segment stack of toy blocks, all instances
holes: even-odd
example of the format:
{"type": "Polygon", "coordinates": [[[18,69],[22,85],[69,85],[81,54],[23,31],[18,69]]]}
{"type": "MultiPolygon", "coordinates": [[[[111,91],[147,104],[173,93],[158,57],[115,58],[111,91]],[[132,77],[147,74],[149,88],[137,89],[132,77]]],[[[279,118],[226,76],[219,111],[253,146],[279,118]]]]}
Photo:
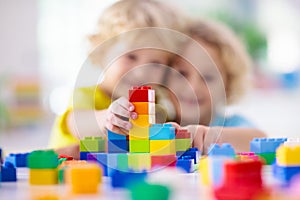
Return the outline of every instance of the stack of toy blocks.
{"type": "Polygon", "coordinates": [[[105,152],[106,148],[106,141],[104,138],[100,137],[85,137],[84,139],[80,140],[80,159],[83,160],[87,160],[87,154],[93,152],[105,152]]]}
{"type": "Polygon", "coordinates": [[[226,162],[234,160],[235,156],[235,152],[233,147],[229,144],[225,143],[221,145],[217,144],[213,144],[209,147],[208,152],[208,156],[201,159],[199,165],[200,165],[199,169],[201,176],[200,175],[202,184],[207,185],[219,186],[222,182],[224,178],[224,166],[226,162]]]}
{"type": "Polygon", "coordinates": [[[284,184],[289,184],[291,180],[296,174],[300,174],[300,140],[298,139],[292,140],[294,139],[289,139],[289,140],[279,147],[276,152],[276,162],[273,166],[273,170],[274,176],[278,179],[284,184]]]}
{"type": "Polygon", "coordinates": [[[274,163],[276,156],[276,149],[283,143],[288,139],[286,138],[254,138],[250,143],[250,151],[253,152],[260,157],[265,160],[265,164],[269,165],[274,163]]]}
{"type": "Polygon", "coordinates": [[[52,150],[44,151],[38,150],[40,151],[34,151],[28,155],[27,160],[27,164],[30,171],[29,172],[29,180],[30,184],[37,185],[46,185],[57,184],[58,182],[58,168],[57,170],[58,162],[58,155],[52,150]]]}
{"type": "Polygon", "coordinates": [[[224,179],[220,187],[215,187],[214,192],[216,199],[222,200],[235,199],[254,199],[260,195],[266,194],[266,189],[263,184],[262,179],[261,171],[262,171],[262,161],[246,160],[248,161],[230,161],[225,163],[224,168],[224,179]]]}

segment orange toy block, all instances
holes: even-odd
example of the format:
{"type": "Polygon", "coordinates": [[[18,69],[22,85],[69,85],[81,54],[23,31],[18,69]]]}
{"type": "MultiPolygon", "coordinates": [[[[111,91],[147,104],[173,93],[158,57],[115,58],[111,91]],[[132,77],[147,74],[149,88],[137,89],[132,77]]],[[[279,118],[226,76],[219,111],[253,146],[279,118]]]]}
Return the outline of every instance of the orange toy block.
{"type": "Polygon", "coordinates": [[[153,155],[169,155],[176,154],[175,145],[175,140],[150,140],[150,154],[153,155]]]}
{"type": "Polygon", "coordinates": [[[30,169],[29,172],[29,183],[33,185],[50,185],[57,184],[58,182],[58,170],[56,169],[30,169]]]}
{"type": "Polygon", "coordinates": [[[98,192],[98,186],[102,179],[102,171],[99,165],[92,163],[88,163],[86,164],[70,166],[71,167],[66,170],[71,170],[66,174],[68,174],[70,182],[69,184],[71,184],[72,192],[77,194],[96,193],[98,192]]]}
{"type": "Polygon", "coordinates": [[[155,103],[153,102],[132,102],[132,103],[135,107],[135,111],[137,114],[150,115],[154,115],[155,113],[155,103]]]}

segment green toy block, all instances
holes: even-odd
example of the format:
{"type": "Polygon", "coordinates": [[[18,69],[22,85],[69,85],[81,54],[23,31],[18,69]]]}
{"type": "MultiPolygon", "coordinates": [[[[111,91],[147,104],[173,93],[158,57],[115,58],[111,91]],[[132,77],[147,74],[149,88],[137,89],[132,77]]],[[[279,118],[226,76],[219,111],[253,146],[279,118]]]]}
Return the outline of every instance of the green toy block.
{"type": "Polygon", "coordinates": [[[129,169],[136,170],[134,171],[150,170],[151,166],[151,157],[149,153],[129,153],[128,156],[128,165],[129,169]]]}
{"type": "Polygon", "coordinates": [[[168,200],[170,195],[170,190],[167,186],[156,184],[152,184],[144,182],[143,183],[139,183],[131,185],[130,189],[131,195],[131,199],[134,200],[142,200],[140,199],[147,200],[168,200]]]}
{"type": "Polygon", "coordinates": [[[28,168],[33,169],[52,169],[57,168],[58,164],[58,154],[57,154],[52,150],[45,150],[47,151],[37,150],[39,151],[34,151],[29,154],[27,158],[27,162],[28,168]]]}
{"type": "Polygon", "coordinates": [[[256,153],[256,155],[257,155],[265,161],[265,165],[270,165],[274,163],[275,162],[276,154],[277,153],[256,153]]]}
{"type": "Polygon", "coordinates": [[[67,158],[60,158],[58,161],[58,165],[62,164],[63,162],[67,160],[67,158]]]}
{"type": "Polygon", "coordinates": [[[58,182],[60,183],[64,183],[64,171],[66,170],[66,166],[63,167],[58,170],[58,182]]]}
{"type": "Polygon", "coordinates": [[[133,153],[149,153],[150,149],[150,141],[148,140],[130,140],[129,143],[129,151],[133,153]]]}
{"type": "Polygon", "coordinates": [[[104,138],[100,137],[86,137],[82,140],[80,140],[80,152],[105,152],[105,148],[106,140],[104,138]]]}
{"type": "Polygon", "coordinates": [[[187,139],[175,139],[175,145],[176,151],[184,151],[188,150],[191,146],[191,139],[189,138],[185,138],[187,139]]]}
{"type": "Polygon", "coordinates": [[[124,154],[118,154],[117,157],[117,169],[121,171],[125,171],[125,172],[129,170],[128,163],[128,154],[122,153],[124,154]]]}

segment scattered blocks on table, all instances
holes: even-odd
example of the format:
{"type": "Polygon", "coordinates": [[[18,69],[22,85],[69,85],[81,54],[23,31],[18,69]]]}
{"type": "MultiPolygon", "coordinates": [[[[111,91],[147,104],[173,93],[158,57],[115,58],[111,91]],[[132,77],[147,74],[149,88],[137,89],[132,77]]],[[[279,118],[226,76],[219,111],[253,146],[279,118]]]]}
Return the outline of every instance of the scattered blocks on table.
{"type": "Polygon", "coordinates": [[[108,140],[108,153],[125,153],[129,151],[129,141],[127,140],[108,140]]]}
{"type": "Polygon", "coordinates": [[[194,160],[194,164],[197,164],[199,159],[199,153],[197,148],[190,148],[189,150],[184,152],[179,152],[181,151],[176,152],[176,156],[180,158],[178,159],[192,159],[194,160]]]}
{"type": "Polygon", "coordinates": [[[1,178],[0,180],[3,182],[15,182],[17,179],[16,173],[16,169],[13,164],[9,162],[5,162],[4,165],[1,166],[1,168],[0,172],[1,178]]]}
{"type": "Polygon", "coordinates": [[[13,164],[16,167],[27,167],[27,157],[29,153],[20,153],[16,154],[10,154],[6,157],[5,162],[9,162],[13,164]]]}
{"type": "Polygon", "coordinates": [[[30,169],[29,172],[29,183],[33,185],[50,185],[57,184],[58,182],[58,169],[30,169]]]}
{"type": "Polygon", "coordinates": [[[283,145],[279,147],[276,152],[277,158],[277,164],[281,166],[300,166],[300,146],[287,146],[283,145]]]}
{"type": "Polygon", "coordinates": [[[193,159],[178,159],[176,163],[176,167],[183,170],[187,173],[193,172],[192,171],[193,163],[193,159]]]}
{"type": "Polygon", "coordinates": [[[97,193],[98,191],[98,186],[101,182],[102,178],[102,171],[100,167],[96,164],[91,163],[87,163],[83,165],[78,165],[72,166],[67,170],[71,170],[68,173],[70,181],[71,188],[73,193],[78,194],[82,194],[97,193]]]}
{"type": "Polygon", "coordinates": [[[129,90],[129,101],[132,102],[155,102],[155,90],[151,89],[153,88],[149,86],[142,86],[140,87],[131,87],[133,88],[129,90]]]}
{"type": "Polygon", "coordinates": [[[149,127],[141,127],[133,124],[131,129],[129,131],[129,140],[147,140],[145,139],[149,140],[149,127]]]}
{"type": "MultiPolygon", "coordinates": [[[[80,140],[80,152],[104,152],[105,150],[105,140],[101,137],[86,137],[82,140],[80,140]]],[[[111,131],[108,131],[108,135],[110,132],[111,131]]]]}
{"type": "Polygon", "coordinates": [[[144,181],[147,175],[147,173],[145,172],[139,172],[139,173],[132,171],[123,171],[117,170],[112,174],[111,179],[111,184],[113,188],[128,188],[133,184],[138,184],[144,181]]]}
{"type": "Polygon", "coordinates": [[[150,141],[148,140],[130,140],[129,147],[129,151],[132,153],[149,153],[150,149],[150,141]]]}
{"type": "Polygon", "coordinates": [[[250,151],[256,153],[272,153],[276,152],[276,149],[283,143],[288,139],[286,138],[254,138],[250,143],[250,151]]]}
{"type": "Polygon", "coordinates": [[[170,124],[152,124],[149,130],[150,140],[171,140],[175,139],[175,127],[174,127],[170,124]]]}
{"type": "Polygon", "coordinates": [[[152,155],[151,158],[151,168],[158,168],[170,166],[168,167],[174,167],[176,166],[177,158],[175,155],[152,155]]]}
{"type": "Polygon", "coordinates": [[[178,129],[180,130],[176,130],[175,135],[176,133],[176,139],[186,139],[191,138],[191,133],[186,129],[178,129]]]}
{"type": "Polygon", "coordinates": [[[157,184],[151,184],[144,182],[145,183],[135,184],[130,187],[131,197],[132,200],[142,200],[140,199],[155,200],[159,199],[162,200],[168,200],[171,192],[169,188],[166,186],[161,185],[157,184]]]}
{"type": "Polygon", "coordinates": [[[58,164],[58,154],[56,153],[52,150],[45,150],[47,151],[37,150],[39,151],[34,151],[30,153],[27,157],[27,162],[28,168],[33,169],[48,169],[57,168],[58,164]]]}
{"type": "Polygon", "coordinates": [[[131,169],[135,171],[151,170],[151,158],[149,153],[131,153],[129,154],[128,155],[128,165],[129,169],[131,169]]]}
{"type": "Polygon", "coordinates": [[[213,144],[209,147],[208,152],[208,156],[222,156],[231,157],[235,157],[235,152],[233,148],[230,144],[226,143],[224,143],[221,145],[217,144],[213,144]]]}
{"type": "Polygon", "coordinates": [[[132,104],[133,104],[135,108],[134,111],[139,114],[150,115],[155,115],[155,103],[153,102],[132,102],[132,104]]]}
{"type": "Polygon", "coordinates": [[[176,154],[175,145],[175,140],[150,140],[150,151],[151,155],[169,155],[176,154]]]}
{"type": "Polygon", "coordinates": [[[190,148],[191,148],[192,143],[190,138],[185,138],[183,139],[175,139],[175,144],[176,152],[179,151],[185,151],[189,149],[190,148]]]}

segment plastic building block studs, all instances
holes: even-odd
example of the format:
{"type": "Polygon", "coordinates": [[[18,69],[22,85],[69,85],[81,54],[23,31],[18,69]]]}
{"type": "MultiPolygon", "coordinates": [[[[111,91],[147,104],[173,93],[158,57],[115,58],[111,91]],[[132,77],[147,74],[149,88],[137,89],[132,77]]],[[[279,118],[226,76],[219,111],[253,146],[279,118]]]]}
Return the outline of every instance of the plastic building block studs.
{"type": "Polygon", "coordinates": [[[13,164],[9,162],[5,162],[3,166],[1,166],[1,168],[0,172],[1,178],[0,180],[3,182],[15,182],[17,179],[16,173],[16,169],[13,164]]]}
{"type": "Polygon", "coordinates": [[[153,124],[150,128],[149,132],[150,136],[150,140],[171,140],[175,139],[175,128],[170,124],[153,124]]]}
{"type": "Polygon", "coordinates": [[[129,90],[129,101],[132,102],[154,102],[155,100],[155,91],[151,88],[153,87],[147,86],[143,86],[139,87],[133,87],[133,88],[129,90]]]}
{"type": "Polygon", "coordinates": [[[97,164],[87,163],[88,164],[71,166],[68,170],[70,170],[68,173],[72,190],[72,192],[76,194],[80,194],[97,193],[99,183],[101,183],[102,172],[100,167],[97,164]]]}
{"type": "Polygon", "coordinates": [[[175,147],[175,140],[150,140],[150,151],[151,155],[169,155],[176,154],[175,147]]]}
{"type": "Polygon", "coordinates": [[[283,145],[279,147],[276,152],[277,158],[277,164],[280,166],[300,166],[300,146],[287,146],[283,145]]]}
{"type": "Polygon", "coordinates": [[[135,109],[134,111],[139,114],[150,115],[155,115],[155,103],[153,102],[132,102],[133,106],[134,104],[135,109]]]}
{"type": "Polygon", "coordinates": [[[56,154],[53,150],[43,151],[37,150],[39,151],[34,151],[30,153],[27,157],[27,162],[28,168],[33,169],[52,169],[57,168],[58,164],[58,154],[56,154]]]}
{"type": "Polygon", "coordinates": [[[28,153],[21,153],[17,154],[10,154],[6,157],[5,162],[9,162],[13,164],[16,167],[27,167],[27,159],[28,153]]]}
{"type": "MultiPolygon", "coordinates": [[[[104,152],[105,150],[105,140],[101,137],[86,137],[82,140],[80,140],[80,152],[104,152]]],[[[109,130],[108,133],[109,135],[109,130]]]]}
{"type": "Polygon", "coordinates": [[[129,140],[139,140],[143,139],[141,140],[149,139],[149,127],[143,127],[137,126],[133,124],[132,128],[129,131],[129,140]]]}
{"type": "Polygon", "coordinates": [[[254,138],[250,143],[250,151],[256,153],[272,153],[276,152],[276,149],[283,143],[288,139],[286,138],[254,138]]]}
{"type": "Polygon", "coordinates": [[[258,160],[259,158],[259,157],[257,154],[256,156],[254,152],[239,152],[241,153],[237,153],[237,158],[241,160],[249,160],[247,159],[254,160],[258,160]]]}
{"type": "Polygon", "coordinates": [[[57,184],[58,182],[58,170],[56,169],[30,169],[29,172],[29,183],[33,185],[50,185],[57,184]]]}
{"type": "Polygon", "coordinates": [[[208,155],[211,156],[222,156],[231,157],[235,157],[235,152],[233,148],[230,144],[226,143],[224,143],[220,146],[219,144],[213,144],[209,147],[208,151],[208,155]]]}
{"type": "Polygon", "coordinates": [[[186,138],[184,139],[176,139],[175,141],[176,151],[184,151],[188,150],[191,146],[192,143],[190,138],[186,138]]]}
{"type": "Polygon", "coordinates": [[[129,151],[133,153],[149,153],[150,149],[150,141],[148,140],[130,140],[129,147],[129,151]]]}

